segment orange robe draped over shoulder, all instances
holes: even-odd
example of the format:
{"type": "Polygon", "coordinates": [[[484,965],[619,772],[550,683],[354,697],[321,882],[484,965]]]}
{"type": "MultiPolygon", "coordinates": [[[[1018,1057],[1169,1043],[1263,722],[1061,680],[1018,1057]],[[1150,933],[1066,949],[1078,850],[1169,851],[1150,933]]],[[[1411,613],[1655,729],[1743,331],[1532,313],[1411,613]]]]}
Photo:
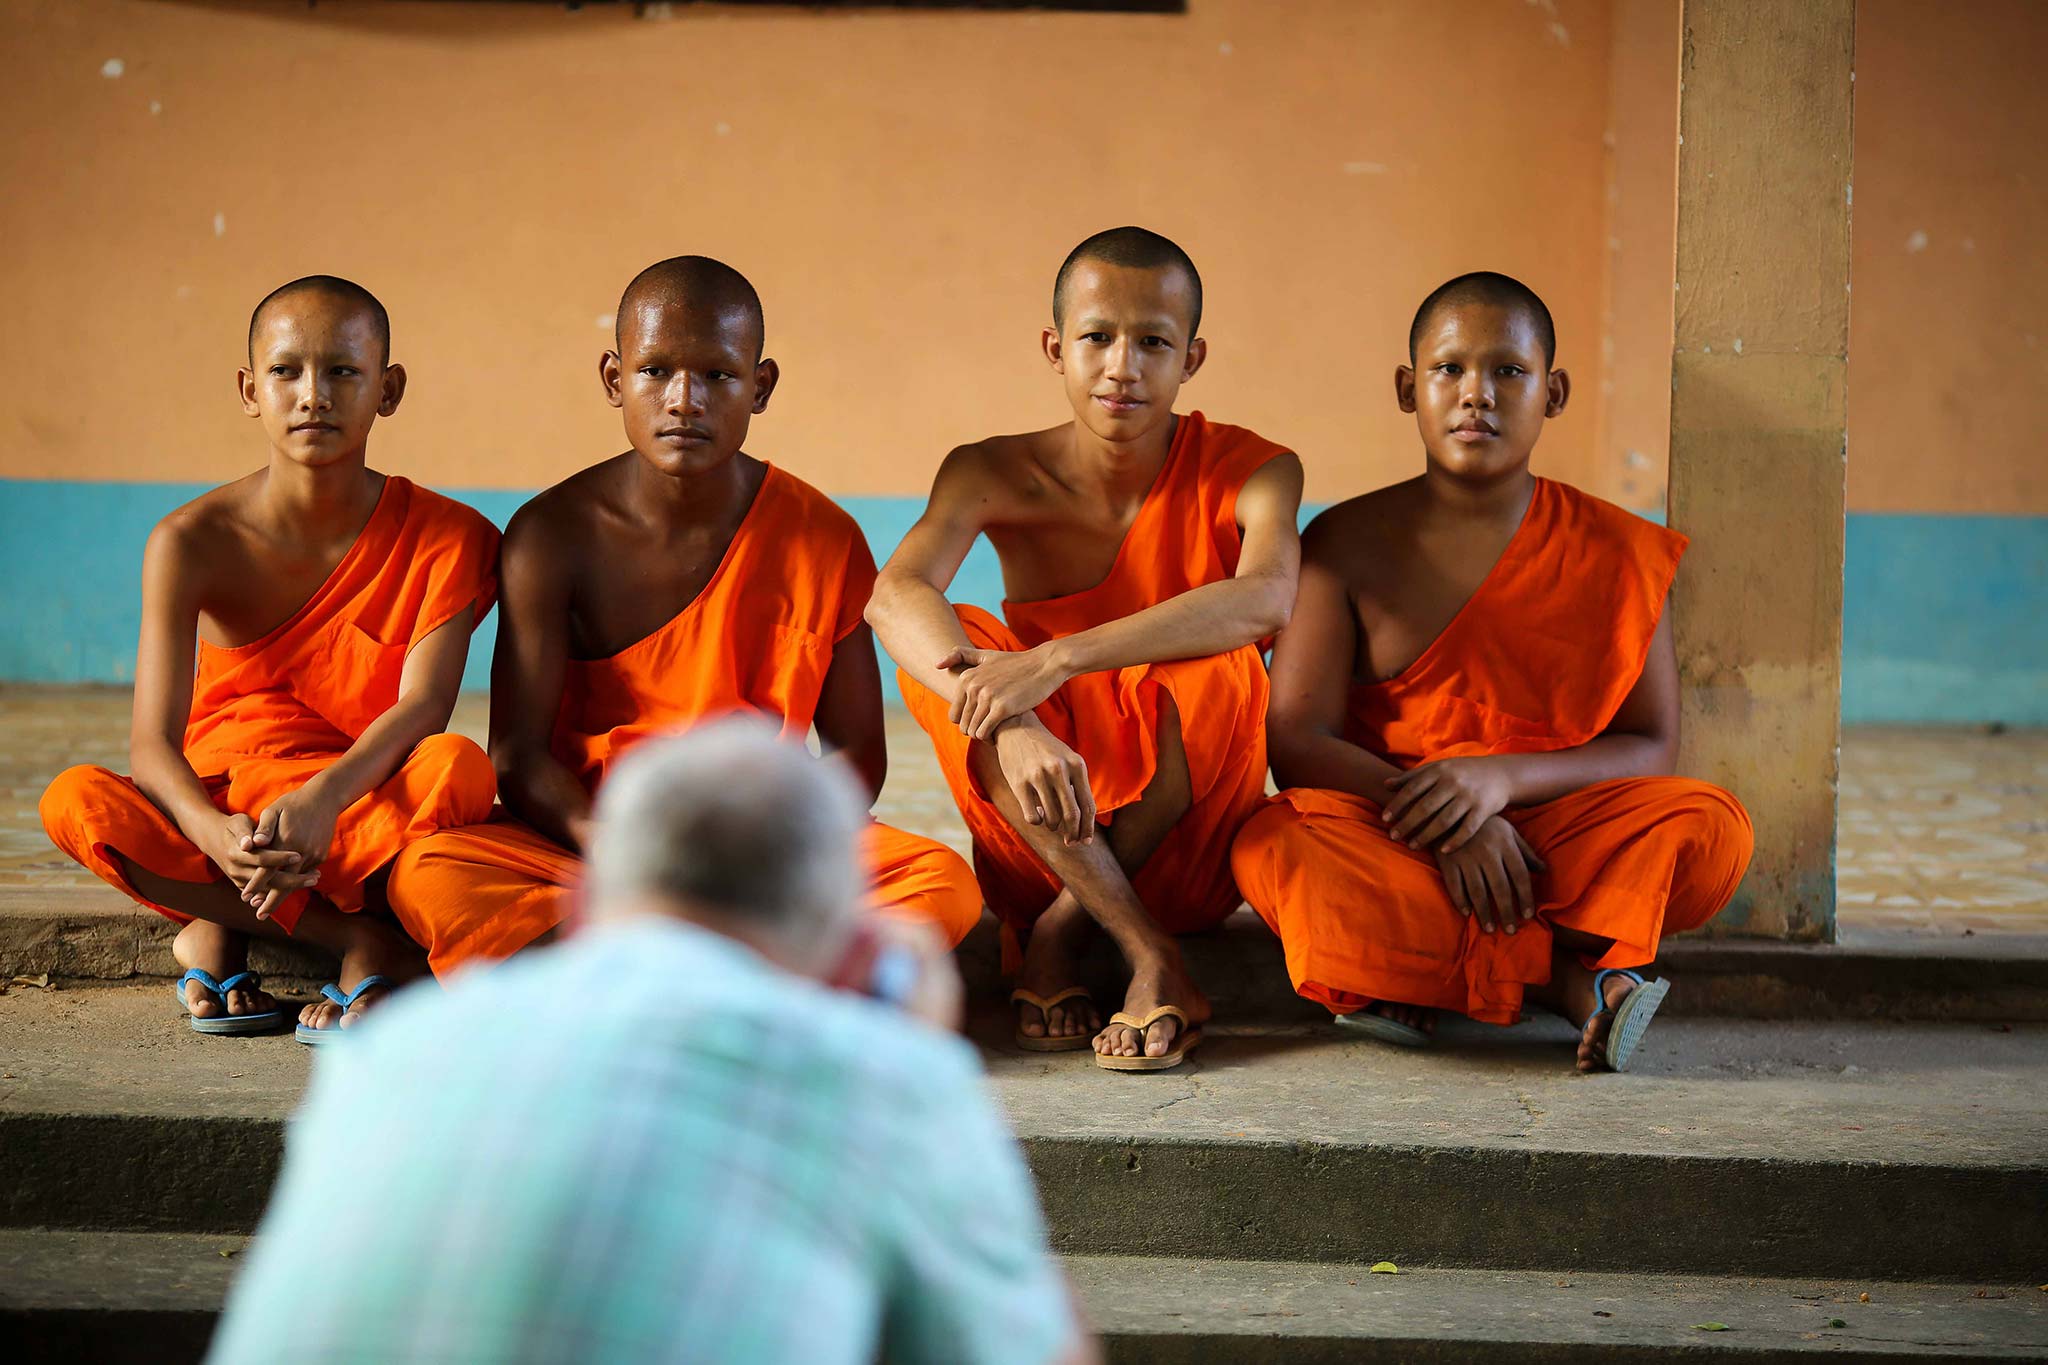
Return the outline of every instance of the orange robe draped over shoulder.
{"type": "MultiPolygon", "coordinates": [[[[184,755],[220,810],[257,817],[266,806],[300,787],[346,752],[374,720],[397,702],[404,661],[412,647],[469,607],[474,628],[495,602],[498,531],[480,513],[396,476],[388,476],[369,522],[325,582],[293,616],[258,640],[229,649],[200,641],[191,711],[183,742],[184,755]]],[[[345,912],[362,908],[364,882],[421,835],[488,817],[496,792],[491,763],[480,747],[460,736],[440,733],[421,742],[388,780],[344,810],[320,873],[319,894],[345,912]]],[[[196,884],[222,879],[221,871],[129,779],[99,767],[79,766],[60,774],[40,801],[44,826],[57,847],[133,898],[183,923],[188,918],[147,900],[128,882],[116,852],[159,877],[196,884]]],[[[293,931],[311,893],[298,892],[282,903],[273,918],[293,931]]]]}
{"type": "MultiPolygon", "coordinates": [[[[1525,987],[1550,980],[1553,925],[1613,940],[1597,967],[1637,967],[1654,960],[1661,934],[1697,927],[1727,904],[1747,866],[1752,846],[1748,816],[1730,793],[1701,781],[1656,777],[1601,782],[1547,803],[1503,812],[1549,865],[1535,880],[1539,914],[1512,935],[1485,932],[1453,908],[1433,854],[1392,840],[1373,801],[1325,789],[1289,789],[1267,803],[1238,836],[1232,864],[1249,902],[1283,940],[1290,975],[1299,993],[1344,1014],[1379,999],[1447,1009],[1499,1024],[1517,1020],[1525,987]]],[[[1539,478],[1523,523],[1480,588],[1417,660],[1390,681],[1353,687],[1346,738],[1402,768],[1453,756],[1548,752],[1582,745],[1605,731],[1642,672],[1686,538],[1565,485],[1539,478]]]]}
{"type": "MultiPolygon", "coordinates": [[[[1160,926],[1177,933],[1209,928],[1240,904],[1229,866],[1230,841],[1263,796],[1267,762],[1263,724],[1269,683],[1259,647],[1248,644],[1226,654],[1078,675],[1035,710],[1048,729],[1084,759],[1101,822],[1138,800],[1155,776],[1162,698],[1170,698],[1180,717],[1193,803],[1132,881],[1141,901],[1160,926]]],[[[1167,457],[1104,580],[1093,588],[1056,599],[1003,603],[1003,621],[975,606],[954,608],[969,638],[979,648],[1018,651],[1127,616],[1235,573],[1242,548],[1235,503],[1246,480],[1285,449],[1240,427],[1211,423],[1199,412],[1180,416],[1167,457]]],[[[984,793],[968,765],[971,743],[949,718],[949,702],[899,671],[907,706],[932,739],[952,794],[973,837],[976,869],[989,905],[1019,938],[1058,893],[1060,884],[984,793]]]]}
{"type": "MultiPolygon", "coordinates": [[[[570,662],[551,743],[553,753],[594,794],[617,759],[644,739],[736,711],[754,711],[781,721],[783,735],[802,743],[810,730],[836,645],[860,626],[876,573],[871,554],[853,518],[812,486],[771,465],[722,561],[697,597],[667,624],[610,657],[570,662]]],[[[507,957],[563,921],[580,878],[580,858],[502,811],[493,822],[433,836],[408,849],[392,872],[389,897],[404,927],[425,947],[437,976],[470,961],[507,957]]],[[[864,836],[876,904],[931,921],[956,945],[980,919],[981,899],[965,861],[940,843],[874,822],[864,836]]]]}

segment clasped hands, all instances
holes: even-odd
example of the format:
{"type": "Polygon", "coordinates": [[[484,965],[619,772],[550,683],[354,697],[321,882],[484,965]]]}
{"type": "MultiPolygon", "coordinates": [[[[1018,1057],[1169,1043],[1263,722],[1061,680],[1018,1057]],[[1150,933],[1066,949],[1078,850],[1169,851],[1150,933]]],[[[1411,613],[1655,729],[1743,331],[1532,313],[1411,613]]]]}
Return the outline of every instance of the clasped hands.
{"type": "Polygon", "coordinates": [[[272,802],[254,819],[240,812],[227,815],[216,835],[210,857],[237,888],[240,899],[255,909],[257,919],[268,919],[280,903],[292,893],[318,885],[319,867],[330,848],[339,812],[311,783],[272,802]]]}
{"type": "Polygon", "coordinates": [[[1072,677],[1047,645],[1021,651],[988,650],[962,646],[951,651],[937,666],[960,677],[960,685],[948,715],[964,736],[993,743],[1006,784],[1022,809],[1026,821],[1058,833],[1068,845],[1093,842],[1096,810],[1084,759],[1045,728],[1032,711],[1072,677]]]}
{"type": "Polygon", "coordinates": [[[1432,848],[1452,903],[1463,916],[1476,916],[1483,932],[1515,933],[1518,923],[1534,917],[1536,906],[1533,876],[1547,867],[1519,832],[1501,816],[1513,793],[1499,759],[1474,755],[1423,763],[1386,781],[1395,794],[1381,814],[1393,839],[1415,849],[1432,848]]]}

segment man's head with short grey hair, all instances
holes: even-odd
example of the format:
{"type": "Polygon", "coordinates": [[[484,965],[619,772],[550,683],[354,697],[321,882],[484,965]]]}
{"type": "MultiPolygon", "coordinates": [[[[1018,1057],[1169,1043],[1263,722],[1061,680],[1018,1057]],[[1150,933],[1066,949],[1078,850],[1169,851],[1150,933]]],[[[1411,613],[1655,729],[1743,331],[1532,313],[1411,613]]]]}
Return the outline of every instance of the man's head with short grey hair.
{"type": "Polygon", "coordinates": [[[675,903],[681,910],[707,912],[724,928],[792,943],[809,941],[860,906],[865,882],[856,858],[856,840],[867,819],[855,782],[835,764],[820,761],[760,719],[733,718],[643,743],[623,760],[601,788],[589,858],[592,919],[613,919],[651,901],[675,903]]]}

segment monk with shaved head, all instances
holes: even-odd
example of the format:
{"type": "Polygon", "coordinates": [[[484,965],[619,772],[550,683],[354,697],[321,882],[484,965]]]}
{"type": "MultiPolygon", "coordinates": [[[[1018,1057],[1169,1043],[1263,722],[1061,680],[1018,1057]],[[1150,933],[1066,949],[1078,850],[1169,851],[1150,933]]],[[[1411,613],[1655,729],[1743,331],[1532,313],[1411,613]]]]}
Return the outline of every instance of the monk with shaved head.
{"type": "Polygon", "coordinates": [[[390,862],[411,839],[488,816],[495,786],[486,756],[472,742],[443,733],[456,699],[472,630],[494,601],[497,531],[477,512],[365,463],[373,423],[396,412],[407,388],[404,368],[390,362],[391,329],[385,307],[361,285],[325,274],[298,279],[269,294],[252,313],[238,393],[244,412],[259,422],[271,448],[265,467],[169,513],[145,546],[129,778],[92,766],[65,771],[44,795],[40,811],[52,841],[123,892],[183,924],[173,951],[186,972],[178,989],[196,1031],[244,1034],[283,1024],[283,1012],[246,965],[249,937],[295,935],[337,955],[341,978],[298,1015],[301,1041],[323,1043],[424,965],[416,948],[379,911],[390,862]]]}
{"type": "MultiPolygon", "coordinates": [[[[879,668],[863,613],[876,569],[853,518],[804,481],[742,450],[753,417],[767,410],[781,371],[765,354],[763,307],[752,284],[728,264],[688,255],[650,265],[629,283],[618,305],[615,344],[598,362],[604,396],[622,415],[628,448],[542,492],[512,518],[503,547],[504,597],[492,678],[491,747],[504,809],[487,823],[426,838],[406,850],[391,878],[392,905],[440,974],[547,940],[564,918],[580,874],[595,793],[619,758],[645,738],[741,710],[766,714],[797,742],[814,731],[829,760],[849,764],[873,799],[887,774],[879,668]]],[[[875,908],[924,923],[955,945],[979,920],[982,899],[964,860],[939,844],[871,821],[862,839],[875,908]]]]}
{"type": "Polygon", "coordinates": [[[1263,796],[1267,681],[1259,644],[1286,622],[1295,591],[1302,468],[1295,454],[1244,429],[1174,410],[1179,390],[1203,365],[1201,278],[1187,254],[1168,238],[1136,226],[1096,233],[1072,250],[1056,275],[1041,351],[1071,410],[1058,426],[964,444],[945,457],[923,515],[882,570],[868,614],[901,670],[907,704],[930,736],[973,840],[984,893],[1006,928],[1006,956],[1016,968],[1015,1041],[1026,1050],[1094,1049],[1098,1065],[1115,1070],[1163,1070],[1179,1064],[1198,1040],[1211,1008],[1184,966],[1174,935],[1213,926],[1241,903],[1227,862],[1231,838],[1263,796]],[[1006,596],[1001,615],[946,600],[959,564],[982,535],[1000,558],[1006,596]],[[1081,954],[1100,933],[1114,940],[1130,970],[1127,988],[1107,1022],[1078,979],[1081,954]]]}
{"type": "Polygon", "coordinates": [[[1295,987],[1365,1034],[1406,1046],[1427,1045],[1441,1010],[1508,1025],[1531,1003],[1567,1017],[1580,1031],[1574,1064],[1581,1071],[1624,1069],[1670,986],[1641,976],[1664,935],[1700,926],[1733,896],[1751,854],[1750,820],[1728,791],[1671,774],[1678,753],[1678,672],[1667,600],[1687,538],[1529,469],[1544,422],[1565,412],[1571,389],[1548,308],[1529,287],[1503,274],[1476,271],[1441,285],[1417,309],[1393,386],[1398,406],[1417,420],[1423,469],[1416,477],[1330,507],[1305,532],[1299,600],[1274,649],[1269,742],[1282,793],[1248,822],[1234,846],[1236,876],[1250,903],[1282,938],[1295,987]]]}

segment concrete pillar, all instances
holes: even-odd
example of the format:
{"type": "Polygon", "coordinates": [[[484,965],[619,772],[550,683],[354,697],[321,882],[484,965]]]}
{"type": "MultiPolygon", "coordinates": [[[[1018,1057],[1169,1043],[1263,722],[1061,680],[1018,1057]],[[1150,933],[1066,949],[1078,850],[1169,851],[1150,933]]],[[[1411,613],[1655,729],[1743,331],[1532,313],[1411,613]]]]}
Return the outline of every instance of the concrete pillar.
{"type": "Polygon", "coordinates": [[[1712,932],[1807,940],[1834,938],[1843,566],[1854,0],[1685,0],[1680,75],[1675,318],[1669,497],[1670,523],[1694,538],[1674,592],[1684,725],[1682,771],[1727,785],[1747,804],[1756,825],[1756,852],[1748,879],[1712,932]]]}

